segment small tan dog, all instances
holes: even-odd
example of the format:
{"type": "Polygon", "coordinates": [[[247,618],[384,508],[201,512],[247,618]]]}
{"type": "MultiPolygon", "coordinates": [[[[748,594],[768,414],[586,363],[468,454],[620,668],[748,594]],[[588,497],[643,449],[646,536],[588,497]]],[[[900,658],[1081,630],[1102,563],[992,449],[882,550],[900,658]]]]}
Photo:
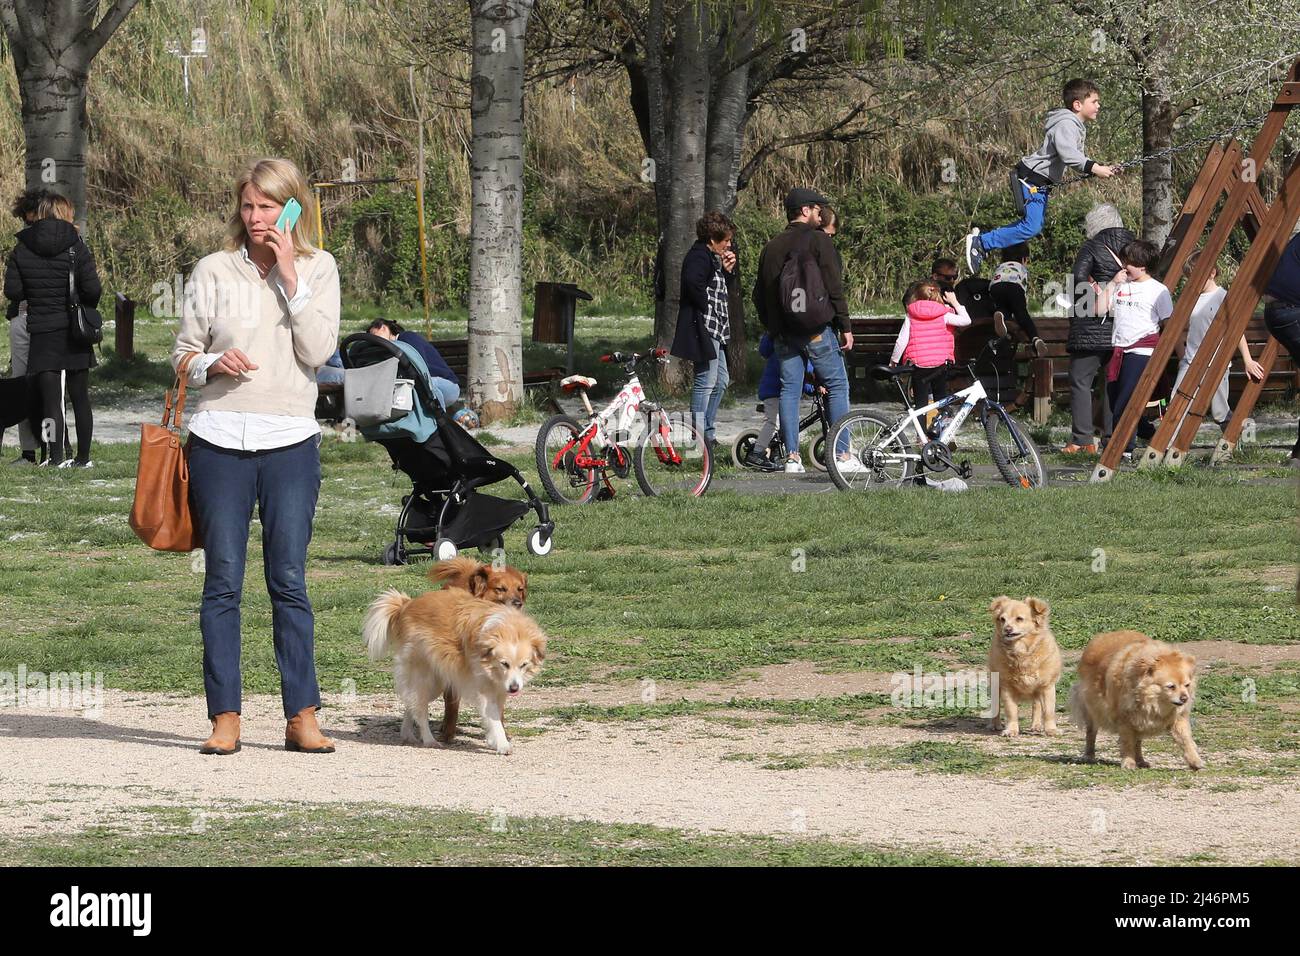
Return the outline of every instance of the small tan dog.
{"type": "Polygon", "coordinates": [[[1019,736],[1018,701],[1032,698],[1031,732],[1055,735],[1059,733],[1055,720],[1055,689],[1062,670],[1061,653],[1048,625],[1050,609],[1046,602],[1032,596],[1020,601],[1001,595],[990,604],[996,630],[988,654],[988,671],[998,674],[999,712],[993,714],[993,729],[997,731],[999,715],[1003,718],[1002,736],[1019,736]]]}
{"type": "Polygon", "coordinates": [[[393,653],[395,687],[405,709],[400,736],[403,742],[418,742],[428,748],[436,743],[428,722],[428,704],[442,694],[446,702],[440,740],[449,744],[455,735],[460,700],[468,695],[482,718],[487,743],[503,756],[513,750],[502,721],[505,701],[518,695],[529,679],[540,670],[546,649],[547,636],[532,618],[516,608],[487,602],[457,587],[429,591],[414,599],[392,588],[374,600],[365,618],[361,635],[372,661],[393,653]]]}
{"type": "Polygon", "coordinates": [[[1093,761],[1098,728],[1118,733],[1122,768],[1149,767],[1141,752],[1141,739],[1168,733],[1179,743],[1188,766],[1195,771],[1205,766],[1192,737],[1190,721],[1196,682],[1196,659],[1170,645],[1135,631],[1119,631],[1095,635],[1086,647],[1078,665],[1078,679],[1070,693],[1070,706],[1074,722],[1086,730],[1085,758],[1093,761]]]}
{"type": "Polygon", "coordinates": [[[428,575],[431,582],[466,590],[477,597],[500,604],[509,604],[520,609],[524,605],[527,595],[527,574],[511,566],[498,567],[483,563],[471,557],[462,556],[438,562],[429,569],[428,575]]]}

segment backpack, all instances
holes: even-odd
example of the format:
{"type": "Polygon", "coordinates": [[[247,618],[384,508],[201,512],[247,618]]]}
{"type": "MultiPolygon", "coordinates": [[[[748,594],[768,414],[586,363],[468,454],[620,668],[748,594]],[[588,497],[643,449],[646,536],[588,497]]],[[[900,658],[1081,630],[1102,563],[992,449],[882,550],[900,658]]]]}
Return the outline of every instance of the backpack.
{"type": "Polygon", "coordinates": [[[790,250],[782,267],[779,278],[779,303],[787,326],[799,332],[816,333],[831,322],[834,315],[818,262],[812,255],[810,249],[813,238],[813,229],[808,234],[790,250]]]}

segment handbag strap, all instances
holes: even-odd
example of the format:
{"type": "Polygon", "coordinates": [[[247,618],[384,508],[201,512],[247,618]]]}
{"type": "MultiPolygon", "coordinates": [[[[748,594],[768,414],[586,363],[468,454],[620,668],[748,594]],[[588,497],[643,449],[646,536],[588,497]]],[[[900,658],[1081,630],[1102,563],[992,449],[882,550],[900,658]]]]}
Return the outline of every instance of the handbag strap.
{"type": "Polygon", "coordinates": [[[69,312],[73,311],[74,308],[80,306],[79,298],[75,281],[75,262],[74,247],[69,247],[70,268],[68,282],[69,312]]]}
{"type": "Polygon", "coordinates": [[[176,378],[172,390],[168,390],[166,394],[164,415],[161,424],[165,427],[180,429],[182,424],[189,367],[200,353],[191,351],[186,353],[178,364],[176,378]],[[173,404],[173,393],[177,397],[173,404]]]}

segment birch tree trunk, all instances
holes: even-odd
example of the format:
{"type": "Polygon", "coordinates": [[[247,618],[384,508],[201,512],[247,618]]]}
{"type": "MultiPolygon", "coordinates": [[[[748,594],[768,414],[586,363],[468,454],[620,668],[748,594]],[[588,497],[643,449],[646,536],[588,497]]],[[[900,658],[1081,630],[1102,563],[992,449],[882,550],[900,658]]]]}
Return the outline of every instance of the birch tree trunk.
{"type": "Polygon", "coordinates": [[[58,191],[74,203],[76,226],[86,232],[86,148],[87,138],[86,87],[92,61],[133,8],[138,0],[116,0],[96,25],[99,0],[66,0],[54,4],[36,0],[0,0],[0,19],[12,57],[19,86],[26,153],[25,176],[27,189],[43,188],[58,191]]]}
{"type": "Polygon", "coordinates": [[[471,211],[467,402],[478,410],[483,424],[511,416],[523,399],[522,338],[522,259],[524,39],[534,0],[471,0],[472,34],[471,89],[471,211]]]}
{"type": "MultiPolygon", "coordinates": [[[[1165,156],[1145,162],[1142,167],[1142,208],[1143,212],[1142,237],[1163,248],[1178,210],[1174,193],[1172,156],[1165,156]]],[[[1169,148],[1173,143],[1175,112],[1168,88],[1168,79],[1160,72],[1152,71],[1144,78],[1141,102],[1143,145],[1143,155],[1169,148]]]]}

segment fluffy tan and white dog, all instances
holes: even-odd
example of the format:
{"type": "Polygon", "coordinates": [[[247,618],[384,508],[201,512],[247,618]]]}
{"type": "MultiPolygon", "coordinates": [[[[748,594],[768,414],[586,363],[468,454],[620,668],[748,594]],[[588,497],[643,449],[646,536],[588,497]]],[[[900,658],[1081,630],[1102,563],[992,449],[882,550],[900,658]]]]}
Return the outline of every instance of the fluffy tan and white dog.
{"type": "Polygon", "coordinates": [[[1070,706],[1074,722],[1086,731],[1085,759],[1094,760],[1097,729],[1118,733],[1122,768],[1149,767],[1141,753],[1141,739],[1169,733],[1181,747],[1188,767],[1197,771],[1205,766],[1192,737],[1190,719],[1196,684],[1196,658],[1137,631],[1118,631],[1095,635],[1086,647],[1078,664],[1078,679],[1071,691],[1070,706]]]}
{"type": "Polygon", "coordinates": [[[456,587],[468,591],[478,597],[500,604],[508,604],[521,608],[526,601],[528,589],[528,578],[526,573],[509,565],[499,566],[486,564],[468,556],[459,556],[452,559],[437,562],[430,567],[428,575],[432,583],[441,583],[446,587],[456,587]]]}
{"type": "Polygon", "coordinates": [[[447,744],[454,738],[460,700],[465,697],[475,703],[484,726],[487,743],[501,754],[510,754],[512,747],[502,722],[505,701],[516,696],[543,665],[547,636],[532,618],[514,607],[487,602],[457,587],[429,591],[414,599],[392,588],[374,600],[365,618],[361,635],[372,661],[393,654],[395,687],[405,709],[400,739],[428,747],[436,743],[428,721],[428,704],[442,694],[446,700],[440,740],[447,744]]]}
{"type": "Polygon", "coordinates": [[[1061,653],[1048,624],[1050,609],[1047,603],[1036,597],[1028,597],[1022,602],[1002,594],[989,605],[994,620],[995,632],[988,654],[988,671],[998,674],[999,711],[993,714],[993,729],[998,730],[999,715],[1002,719],[1001,736],[1019,736],[1019,700],[1032,699],[1031,732],[1055,735],[1059,733],[1055,720],[1055,689],[1062,670],[1061,653]]]}

